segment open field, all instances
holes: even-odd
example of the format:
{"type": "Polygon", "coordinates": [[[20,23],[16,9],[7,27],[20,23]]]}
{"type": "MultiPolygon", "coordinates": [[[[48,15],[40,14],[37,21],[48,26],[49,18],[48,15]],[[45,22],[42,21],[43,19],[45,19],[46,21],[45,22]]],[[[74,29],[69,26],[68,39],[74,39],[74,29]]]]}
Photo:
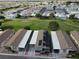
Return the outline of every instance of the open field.
{"type": "Polygon", "coordinates": [[[68,20],[66,21],[58,21],[58,22],[60,26],[60,28],[61,30],[70,31],[76,30],[79,31],[79,21],[75,22],[71,21],[73,20],[68,20]]]}
{"type": "Polygon", "coordinates": [[[71,20],[61,21],[63,20],[47,20],[43,19],[45,20],[41,19],[43,20],[36,18],[30,18],[26,19],[20,20],[17,19],[15,20],[2,23],[2,26],[13,26],[14,29],[17,30],[21,28],[25,28],[23,27],[28,26],[33,30],[51,30],[47,27],[49,26],[49,22],[54,21],[58,22],[59,26],[59,30],[63,30],[67,31],[78,30],[79,32],[79,21],[75,22],[74,22],[71,20]]]}
{"type": "Polygon", "coordinates": [[[40,20],[32,19],[28,19],[26,20],[22,20],[22,21],[20,20],[16,20],[3,23],[2,26],[13,26],[15,30],[17,30],[21,28],[25,28],[23,27],[28,26],[33,30],[39,30],[44,29],[45,30],[49,30],[48,25],[50,21],[48,20],[40,20]]]}

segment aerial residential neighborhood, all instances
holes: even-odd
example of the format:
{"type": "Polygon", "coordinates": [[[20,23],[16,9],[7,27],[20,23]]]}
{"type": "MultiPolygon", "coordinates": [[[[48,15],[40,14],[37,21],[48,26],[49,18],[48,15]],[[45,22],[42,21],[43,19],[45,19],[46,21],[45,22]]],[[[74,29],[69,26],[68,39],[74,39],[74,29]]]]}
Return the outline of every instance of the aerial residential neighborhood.
{"type": "Polygon", "coordinates": [[[19,4],[14,6],[7,6],[5,7],[3,5],[1,5],[0,9],[2,9],[3,10],[4,9],[5,11],[2,11],[1,14],[3,14],[6,19],[13,19],[19,16],[18,15],[20,15],[21,17],[29,17],[30,15],[31,17],[35,17],[37,14],[40,14],[41,16],[43,16],[43,17],[48,17],[52,15],[51,13],[53,13],[53,16],[57,17],[57,18],[60,18],[60,19],[66,20],[66,19],[70,18],[71,15],[74,15],[74,18],[76,18],[79,19],[79,16],[78,16],[79,15],[79,4],[78,3],[70,3],[70,4],[53,4],[53,3],[49,3],[49,4],[43,4],[43,3],[41,3],[42,5],[39,6],[40,3],[37,5],[36,3],[35,5],[29,6],[28,7],[19,7],[20,5],[19,4]],[[14,7],[15,8],[16,7],[16,9],[8,10],[6,11],[5,9],[7,8],[10,8],[10,7],[13,8],[14,7]],[[27,12],[27,11],[29,11],[27,12]],[[4,7],[4,8],[3,8],[4,7]]]}
{"type": "Polygon", "coordinates": [[[0,0],[0,59],[70,59],[77,58],[79,59],[79,1],[77,0],[0,0]]]}

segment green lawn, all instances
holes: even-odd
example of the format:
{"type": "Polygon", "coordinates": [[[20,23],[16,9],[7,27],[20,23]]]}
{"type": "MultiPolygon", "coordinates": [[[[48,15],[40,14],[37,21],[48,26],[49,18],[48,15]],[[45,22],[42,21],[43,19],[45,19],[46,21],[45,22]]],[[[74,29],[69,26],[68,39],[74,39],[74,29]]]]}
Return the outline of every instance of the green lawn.
{"type": "Polygon", "coordinates": [[[75,30],[79,31],[79,21],[77,22],[73,22],[72,20],[68,20],[66,21],[58,21],[59,25],[60,25],[60,29],[67,31],[71,31],[75,30]]]}
{"type": "Polygon", "coordinates": [[[39,20],[34,19],[30,20],[24,20],[20,21],[22,20],[17,20],[5,22],[1,25],[4,26],[13,26],[15,30],[17,30],[21,28],[25,28],[23,27],[28,26],[33,30],[42,30],[40,29],[46,30],[50,30],[48,27],[50,21],[48,20],[39,20]]]}
{"type": "MultiPolygon", "coordinates": [[[[49,22],[54,21],[56,20],[46,20],[44,19],[45,20],[41,19],[43,20],[36,18],[28,18],[30,19],[17,20],[19,19],[16,20],[5,22],[1,25],[4,26],[13,26],[15,30],[17,30],[21,28],[25,28],[23,27],[28,26],[33,30],[51,30],[47,27],[49,26],[49,22]]],[[[59,30],[63,30],[67,31],[78,30],[79,32],[79,20],[78,22],[74,22],[70,20],[65,21],[57,20],[56,21],[58,22],[60,27],[59,26],[59,30]]]]}

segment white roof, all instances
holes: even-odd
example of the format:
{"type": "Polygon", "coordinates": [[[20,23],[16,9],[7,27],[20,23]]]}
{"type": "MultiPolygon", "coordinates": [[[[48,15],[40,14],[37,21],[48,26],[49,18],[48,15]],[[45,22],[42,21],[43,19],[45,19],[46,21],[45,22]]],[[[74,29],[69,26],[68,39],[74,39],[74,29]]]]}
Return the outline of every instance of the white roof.
{"type": "Polygon", "coordinates": [[[42,16],[50,16],[50,12],[47,12],[47,11],[43,13],[42,16]]]}
{"type": "Polygon", "coordinates": [[[27,32],[25,34],[18,47],[21,48],[25,48],[25,44],[26,45],[29,38],[32,31],[33,30],[27,30],[27,32]]]}
{"type": "Polygon", "coordinates": [[[53,47],[53,49],[61,49],[58,38],[57,37],[57,36],[55,31],[51,31],[51,35],[53,47]]]}
{"type": "Polygon", "coordinates": [[[34,31],[32,38],[30,42],[30,44],[36,44],[37,39],[38,35],[38,32],[40,31],[34,31]]]}

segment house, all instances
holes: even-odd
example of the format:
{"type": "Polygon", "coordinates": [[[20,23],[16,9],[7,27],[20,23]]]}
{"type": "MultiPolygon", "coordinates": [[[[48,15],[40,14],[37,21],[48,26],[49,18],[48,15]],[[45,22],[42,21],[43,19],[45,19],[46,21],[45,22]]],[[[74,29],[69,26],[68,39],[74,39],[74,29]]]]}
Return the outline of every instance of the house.
{"type": "Polygon", "coordinates": [[[79,5],[75,3],[71,3],[70,5],[66,6],[66,8],[65,8],[68,13],[71,14],[79,13],[79,5]]]}
{"type": "Polygon", "coordinates": [[[43,54],[41,53],[49,52],[50,51],[50,47],[47,45],[45,45],[50,43],[51,42],[45,40],[49,40],[45,37],[47,37],[47,35],[46,31],[42,30],[40,30],[38,34],[37,40],[35,46],[35,52],[38,53],[43,54]]]}
{"type": "Polygon", "coordinates": [[[31,40],[29,44],[30,49],[28,50],[32,51],[33,49],[34,52],[38,52],[38,51],[42,50],[42,45],[43,35],[43,31],[41,29],[40,31],[36,30],[36,32],[35,30],[32,36],[31,40]]]}
{"type": "Polygon", "coordinates": [[[27,9],[22,11],[21,10],[20,14],[22,17],[31,16],[32,10],[31,9],[27,9]]]}
{"type": "Polygon", "coordinates": [[[38,30],[40,31],[36,30],[35,30],[32,36],[31,40],[29,44],[29,50],[28,54],[33,53],[33,54],[37,54],[38,53],[39,54],[47,52],[51,51],[50,50],[49,44],[50,42],[47,37],[48,37],[47,34],[47,32],[43,30],[38,30]]]}
{"type": "Polygon", "coordinates": [[[76,47],[75,47],[73,42],[72,42],[70,38],[67,34],[66,32],[62,31],[51,31],[51,35],[52,43],[53,51],[51,52],[58,54],[68,54],[72,52],[75,52],[76,51],[76,47]]]}
{"type": "Polygon", "coordinates": [[[27,31],[24,36],[20,42],[18,46],[18,50],[20,51],[24,51],[28,48],[29,42],[27,41],[30,41],[30,37],[32,32],[32,30],[27,30],[27,31]]]}
{"type": "Polygon", "coordinates": [[[68,18],[66,14],[62,14],[56,13],[55,16],[59,18],[64,20],[68,18]]]}
{"type": "Polygon", "coordinates": [[[75,46],[77,47],[78,53],[79,51],[79,32],[77,31],[72,31],[71,30],[70,35],[72,39],[75,44],[75,46]]]}
{"type": "Polygon", "coordinates": [[[36,14],[38,14],[42,8],[36,7],[37,8],[33,8],[31,15],[32,16],[36,16],[36,14]]]}
{"type": "Polygon", "coordinates": [[[8,42],[9,39],[14,35],[14,31],[10,29],[8,29],[4,31],[3,32],[0,36],[0,46],[5,46],[6,42],[8,42]]]}
{"type": "Polygon", "coordinates": [[[50,11],[46,11],[41,15],[46,17],[50,16],[51,13],[53,13],[53,10],[52,12],[50,11]]]}
{"type": "Polygon", "coordinates": [[[75,14],[79,13],[79,10],[68,10],[66,11],[70,14],[75,14]]]}
{"type": "Polygon", "coordinates": [[[17,17],[17,13],[16,10],[14,10],[10,11],[4,12],[6,19],[13,19],[17,17]]]}
{"type": "Polygon", "coordinates": [[[66,7],[66,5],[64,4],[60,4],[56,6],[56,9],[65,9],[66,7]]]}
{"type": "Polygon", "coordinates": [[[61,19],[65,19],[69,17],[66,15],[68,15],[65,9],[56,9],[55,12],[55,16],[60,18],[61,19]]]}
{"type": "Polygon", "coordinates": [[[28,54],[31,54],[29,53],[34,54],[35,54],[35,47],[38,35],[39,31],[37,30],[35,30],[32,35],[29,45],[29,50],[28,54]]]}
{"type": "Polygon", "coordinates": [[[78,14],[75,14],[74,18],[75,16],[75,18],[79,19],[79,13],[76,13],[78,14]]]}
{"type": "Polygon", "coordinates": [[[17,31],[8,41],[5,45],[7,47],[11,47],[13,50],[18,51],[18,46],[20,42],[24,36],[26,32],[26,30],[25,29],[21,29],[17,31]]]}
{"type": "Polygon", "coordinates": [[[46,6],[47,10],[49,11],[53,11],[53,8],[54,4],[49,4],[47,5],[46,6]]]}
{"type": "Polygon", "coordinates": [[[17,16],[17,14],[15,13],[11,14],[10,14],[6,16],[5,15],[6,19],[15,19],[17,16]]]}
{"type": "Polygon", "coordinates": [[[35,15],[39,13],[39,10],[34,10],[31,15],[32,16],[37,16],[35,15]]]}
{"type": "Polygon", "coordinates": [[[46,7],[43,7],[39,12],[40,16],[41,15],[46,11],[46,7]]]}
{"type": "Polygon", "coordinates": [[[50,50],[51,43],[50,39],[51,40],[49,37],[49,35],[47,31],[41,30],[35,30],[33,33],[32,37],[29,44],[29,49],[28,53],[29,55],[32,54],[30,55],[34,54],[32,55],[37,54],[44,54],[49,53],[51,49],[50,50]]]}

